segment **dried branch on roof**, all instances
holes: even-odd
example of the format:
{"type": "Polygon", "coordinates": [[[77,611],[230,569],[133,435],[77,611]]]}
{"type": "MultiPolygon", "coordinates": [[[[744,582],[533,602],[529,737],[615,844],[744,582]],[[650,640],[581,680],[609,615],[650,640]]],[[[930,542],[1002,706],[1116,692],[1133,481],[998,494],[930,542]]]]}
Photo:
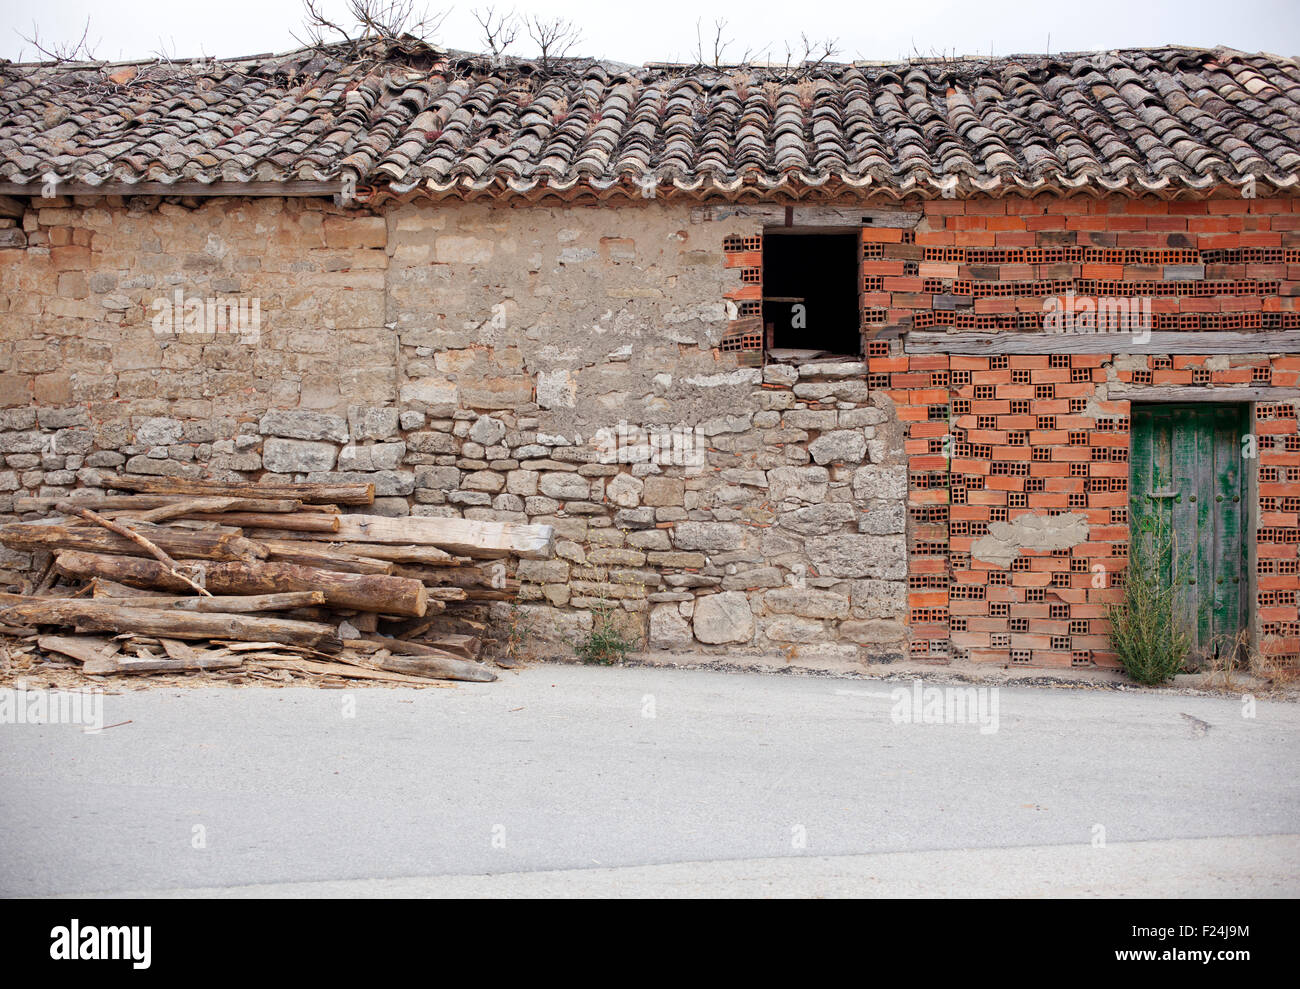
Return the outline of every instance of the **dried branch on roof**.
{"type": "Polygon", "coordinates": [[[428,44],[434,37],[449,13],[450,9],[431,12],[427,7],[416,7],[416,0],[347,0],[347,12],[351,21],[339,22],[325,14],[320,0],[303,0],[304,15],[303,28],[305,37],[292,36],[301,43],[321,53],[334,55],[339,47],[351,52],[353,60],[379,62],[383,57],[378,53],[386,50],[373,45],[377,41],[412,42],[428,44]]]}
{"type": "Polygon", "coordinates": [[[472,14],[480,25],[482,40],[494,66],[501,65],[509,48],[516,40],[520,27],[520,20],[513,10],[506,14],[499,14],[494,6],[489,6],[484,10],[473,9],[472,14]]]}
{"type": "Polygon", "coordinates": [[[543,73],[550,74],[556,67],[557,61],[565,57],[581,39],[581,30],[571,22],[561,18],[545,19],[534,15],[525,19],[525,30],[539,50],[539,67],[543,73]]]}

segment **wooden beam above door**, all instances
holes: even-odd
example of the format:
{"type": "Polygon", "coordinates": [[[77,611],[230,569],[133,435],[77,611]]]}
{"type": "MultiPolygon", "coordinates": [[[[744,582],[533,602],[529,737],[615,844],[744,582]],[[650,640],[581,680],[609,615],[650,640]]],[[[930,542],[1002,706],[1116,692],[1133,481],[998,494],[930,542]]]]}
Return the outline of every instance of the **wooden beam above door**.
{"type": "Polygon", "coordinates": [[[912,331],[904,335],[904,351],[917,354],[940,353],[972,355],[1039,354],[1243,354],[1300,353],[1300,331],[1262,332],[1153,332],[1145,342],[1137,343],[1130,334],[1090,333],[988,333],[912,331]]]}

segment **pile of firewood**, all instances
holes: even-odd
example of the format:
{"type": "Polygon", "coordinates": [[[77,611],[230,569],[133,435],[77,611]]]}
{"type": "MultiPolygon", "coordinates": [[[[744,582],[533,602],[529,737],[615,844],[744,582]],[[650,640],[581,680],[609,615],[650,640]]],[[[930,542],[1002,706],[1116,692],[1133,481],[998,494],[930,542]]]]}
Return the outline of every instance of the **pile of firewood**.
{"type": "Polygon", "coordinates": [[[36,518],[0,525],[0,544],[31,556],[33,567],[13,593],[0,592],[0,632],[81,664],[83,674],[207,671],[287,671],[292,675],[417,682],[425,678],[488,681],[496,677],[482,661],[484,624],[475,619],[475,605],[514,598],[519,583],[509,577],[509,558],[548,558],[555,544],[551,527],[429,517],[387,517],[357,513],[374,499],[373,484],[240,484],[155,477],[101,475],[99,497],[17,497],[14,512],[36,518]]]}

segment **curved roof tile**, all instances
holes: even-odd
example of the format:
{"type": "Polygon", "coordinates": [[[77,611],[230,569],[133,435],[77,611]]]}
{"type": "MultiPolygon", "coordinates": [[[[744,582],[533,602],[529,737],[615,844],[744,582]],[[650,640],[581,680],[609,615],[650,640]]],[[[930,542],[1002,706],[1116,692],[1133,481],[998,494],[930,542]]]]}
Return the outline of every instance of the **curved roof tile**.
{"type": "Polygon", "coordinates": [[[935,190],[957,178],[959,192],[1030,190],[1049,184],[1171,194],[1254,178],[1288,189],[1300,181],[1300,67],[1294,59],[1222,49],[1169,48],[976,60],[920,60],[897,65],[818,65],[797,70],[751,65],[719,70],[664,66],[633,68],[569,59],[550,73],[529,62],[493,63],[481,56],[441,51],[405,40],[177,66],[140,63],[125,67],[0,64],[0,182],[39,183],[47,172],[88,184],[256,179],[279,182],[353,174],[360,182],[402,189],[532,191],[537,187],[610,189],[622,179],[680,189],[813,188],[834,181],[865,191],[935,190]]]}

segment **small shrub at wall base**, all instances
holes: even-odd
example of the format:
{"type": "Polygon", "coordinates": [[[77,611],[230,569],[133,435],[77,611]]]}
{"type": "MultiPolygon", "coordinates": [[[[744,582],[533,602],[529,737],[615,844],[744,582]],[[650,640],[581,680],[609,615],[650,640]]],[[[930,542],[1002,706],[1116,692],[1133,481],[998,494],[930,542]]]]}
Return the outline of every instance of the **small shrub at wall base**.
{"type": "Polygon", "coordinates": [[[1112,645],[1128,675],[1139,683],[1153,685],[1164,683],[1184,668],[1191,637],[1176,619],[1175,602],[1178,584],[1185,570],[1170,525],[1135,501],[1131,508],[1131,540],[1130,559],[1126,574],[1124,599],[1108,608],[1112,645]]]}
{"type": "Polygon", "coordinates": [[[598,605],[592,609],[593,625],[588,635],[577,643],[575,650],[579,658],[584,662],[590,664],[611,665],[622,660],[634,647],[634,643],[625,636],[614,620],[612,607],[608,605],[598,605]]]}

